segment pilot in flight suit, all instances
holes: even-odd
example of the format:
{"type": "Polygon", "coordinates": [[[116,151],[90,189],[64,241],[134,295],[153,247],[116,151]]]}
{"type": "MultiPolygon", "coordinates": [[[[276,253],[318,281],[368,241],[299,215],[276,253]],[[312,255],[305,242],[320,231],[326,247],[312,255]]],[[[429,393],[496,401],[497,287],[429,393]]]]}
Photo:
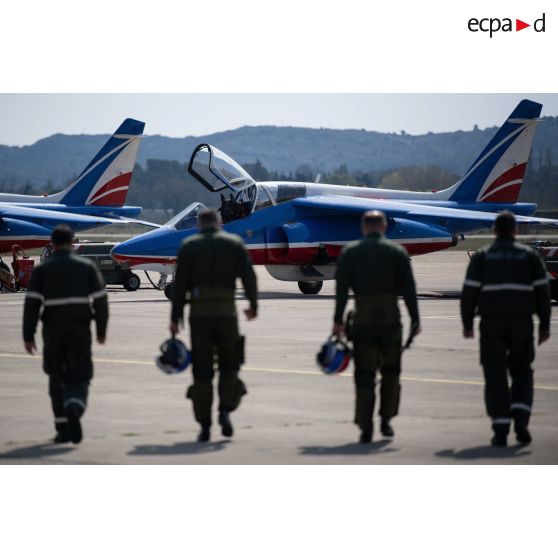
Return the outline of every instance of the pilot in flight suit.
{"type": "Polygon", "coordinates": [[[528,444],[532,441],[528,427],[533,401],[533,370],[531,366],[535,356],[532,315],[537,314],[539,318],[539,345],[550,337],[551,304],[549,286],[543,261],[537,251],[516,241],[516,221],[513,213],[504,210],[497,218],[494,226],[496,241],[473,254],[468,267],[461,297],[461,312],[464,336],[471,339],[474,335],[473,324],[475,312],[481,316],[480,329],[480,356],[485,378],[485,401],[487,413],[491,418],[493,431],[492,446],[506,446],[512,419],[518,443],[528,444]],[[508,386],[508,371],[511,378],[511,390],[508,386]]]}
{"type": "Polygon", "coordinates": [[[373,414],[375,402],[375,374],[379,367],[381,374],[381,405],[379,411],[381,419],[381,433],[391,438],[394,434],[390,421],[398,412],[400,393],[399,379],[401,368],[402,328],[397,296],[402,295],[411,318],[412,330],[416,336],[420,331],[418,306],[414,278],[408,254],[403,247],[385,238],[384,234],[387,224],[385,215],[378,211],[364,213],[362,221],[363,239],[350,243],[345,249],[339,259],[336,276],[336,305],[334,318],[333,335],[341,335],[344,331],[344,312],[348,299],[349,288],[355,293],[355,311],[352,338],[354,346],[356,401],[355,422],[361,429],[360,443],[371,443],[373,430],[373,414]]]}
{"type": "Polygon", "coordinates": [[[250,304],[245,313],[249,321],[257,318],[257,284],[251,261],[243,242],[238,236],[221,231],[218,214],[212,210],[205,210],[199,214],[199,232],[184,241],[178,254],[174,282],[170,330],[174,334],[178,332],[179,325],[183,320],[183,310],[186,302],[190,303],[190,322],[194,381],[187,392],[187,397],[192,400],[195,418],[201,427],[198,441],[209,441],[212,418],[214,359],[216,354],[219,366],[219,421],[223,435],[229,437],[234,434],[229,414],[238,407],[246,389],[238,374],[243,358],[243,338],[239,336],[235,299],[236,278],[240,278],[250,304]]]}

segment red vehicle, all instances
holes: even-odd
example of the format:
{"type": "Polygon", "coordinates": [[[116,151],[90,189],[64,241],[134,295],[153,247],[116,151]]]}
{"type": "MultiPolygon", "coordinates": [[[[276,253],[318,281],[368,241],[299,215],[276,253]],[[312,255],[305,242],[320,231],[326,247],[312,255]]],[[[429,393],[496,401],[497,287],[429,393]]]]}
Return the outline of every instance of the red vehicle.
{"type": "Polygon", "coordinates": [[[12,253],[13,259],[12,264],[13,274],[15,278],[16,289],[27,288],[29,282],[34,268],[34,262],[30,257],[26,255],[21,246],[17,245],[12,245],[12,253]]]}

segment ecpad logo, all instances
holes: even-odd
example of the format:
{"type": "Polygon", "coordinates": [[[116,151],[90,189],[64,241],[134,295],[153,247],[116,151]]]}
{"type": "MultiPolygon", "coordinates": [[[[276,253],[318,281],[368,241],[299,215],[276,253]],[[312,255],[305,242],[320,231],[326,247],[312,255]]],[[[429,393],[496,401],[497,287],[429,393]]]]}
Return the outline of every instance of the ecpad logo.
{"type": "MultiPolygon", "coordinates": [[[[468,29],[472,32],[488,32],[491,39],[495,32],[507,32],[520,31],[529,27],[532,25],[516,18],[515,19],[515,29],[512,22],[513,18],[480,18],[482,19],[472,18],[468,20],[468,29]]],[[[542,16],[534,21],[532,27],[535,32],[545,32],[545,12],[542,16]]]]}

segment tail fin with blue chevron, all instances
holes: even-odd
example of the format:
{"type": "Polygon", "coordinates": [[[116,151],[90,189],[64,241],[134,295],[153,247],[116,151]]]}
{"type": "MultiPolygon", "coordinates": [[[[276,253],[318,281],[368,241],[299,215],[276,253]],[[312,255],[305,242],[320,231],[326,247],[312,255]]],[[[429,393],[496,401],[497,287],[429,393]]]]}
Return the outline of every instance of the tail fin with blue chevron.
{"type": "Polygon", "coordinates": [[[125,202],[145,124],[139,121],[128,118],[120,126],[85,168],[68,188],[56,195],[59,203],[71,206],[80,206],[84,205],[122,207],[125,202]]]}
{"type": "Polygon", "coordinates": [[[444,194],[446,199],[464,204],[485,202],[494,203],[515,203],[518,199],[530,154],[537,124],[542,108],[541,104],[528,100],[522,100],[494,136],[465,174],[455,185],[439,194],[444,194]]]}

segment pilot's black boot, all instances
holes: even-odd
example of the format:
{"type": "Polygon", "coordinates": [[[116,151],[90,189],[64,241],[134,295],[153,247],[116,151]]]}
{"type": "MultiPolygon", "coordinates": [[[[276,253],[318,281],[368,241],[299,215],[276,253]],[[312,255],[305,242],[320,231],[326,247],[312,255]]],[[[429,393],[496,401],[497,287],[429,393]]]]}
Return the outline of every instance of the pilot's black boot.
{"type": "Polygon", "coordinates": [[[54,438],[52,439],[52,443],[58,444],[69,443],[70,439],[68,431],[68,421],[64,411],[64,416],[55,416],[55,424],[56,434],[54,438]]]}
{"type": "Polygon", "coordinates": [[[53,440],[52,439],[53,443],[58,444],[69,443],[70,441],[69,437],[65,434],[59,433],[57,433],[53,440]]]}
{"type": "Polygon", "coordinates": [[[516,439],[521,444],[527,445],[531,443],[532,439],[531,435],[526,425],[517,425],[516,423],[515,427],[516,439]]]}
{"type": "Polygon", "coordinates": [[[507,436],[502,434],[496,434],[492,437],[491,441],[491,445],[497,447],[507,447],[507,436]]]}
{"type": "Polygon", "coordinates": [[[364,444],[368,444],[372,442],[372,438],[373,432],[370,428],[370,430],[366,429],[367,430],[361,430],[360,438],[359,439],[359,443],[364,444]]]}
{"type": "Polygon", "coordinates": [[[491,445],[497,447],[507,447],[507,437],[509,433],[509,425],[495,424],[493,427],[494,436],[491,440],[491,445]]]}
{"type": "Polygon", "coordinates": [[[75,444],[79,444],[82,439],[82,429],[80,421],[80,418],[83,412],[82,406],[72,403],[66,407],[65,411],[68,419],[67,428],[67,434],[70,441],[75,444]]]}
{"type": "Polygon", "coordinates": [[[222,435],[226,437],[232,437],[234,433],[233,425],[230,420],[229,411],[221,410],[219,413],[219,423],[222,429],[222,435]]]}
{"type": "Polygon", "coordinates": [[[197,440],[199,442],[209,442],[210,440],[210,425],[206,424],[202,424],[197,440]]]}
{"type": "Polygon", "coordinates": [[[381,418],[381,432],[384,437],[393,437],[394,435],[394,431],[390,423],[390,419],[385,418],[381,418]]]}

